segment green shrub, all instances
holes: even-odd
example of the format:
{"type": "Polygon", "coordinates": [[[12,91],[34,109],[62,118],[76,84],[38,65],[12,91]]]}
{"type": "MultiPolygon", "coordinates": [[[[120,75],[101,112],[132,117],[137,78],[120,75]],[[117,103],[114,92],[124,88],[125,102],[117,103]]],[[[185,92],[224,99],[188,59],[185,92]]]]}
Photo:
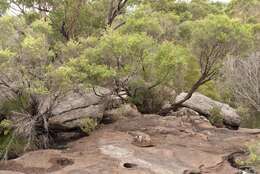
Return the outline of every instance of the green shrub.
{"type": "Polygon", "coordinates": [[[3,133],[3,135],[7,135],[11,132],[12,124],[13,124],[12,121],[5,119],[1,121],[0,124],[1,133],[3,133]]]}
{"type": "Polygon", "coordinates": [[[12,114],[10,113],[14,111],[17,112],[22,112],[24,109],[29,107],[29,102],[27,101],[29,101],[27,97],[25,96],[20,96],[18,97],[13,99],[7,100],[4,101],[0,103],[0,112],[1,114],[6,116],[12,114]]]}
{"type": "Polygon", "coordinates": [[[13,133],[12,127],[13,125],[12,121],[5,119],[0,122],[1,135],[0,136],[0,159],[4,159],[13,158],[18,156],[23,153],[26,143],[23,138],[15,136],[13,133]]]}
{"type": "Polygon", "coordinates": [[[215,100],[216,100],[220,101],[221,99],[221,97],[214,81],[210,81],[212,82],[209,82],[203,85],[199,88],[199,92],[215,100]]]}
{"type": "Polygon", "coordinates": [[[211,115],[209,118],[210,123],[215,126],[218,127],[223,127],[223,118],[220,113],[221,113],[221,108],[217,107],[213,107],[210,111],[210,115],[211,115]]]}
{"type": "Polygon", "coordinates": [[[138,88],[138,90],[136,90],[136,94],[132,97],[130,98],[131,102],[135,104],[140,112],[143,113],[149,114],[152,113],[156,113],[160,111],[165,102],[170,101],[168,102],[174,101],[174,97],[172,93],[173,90],[168,89],[170,88],[158,86],[157,88],[151,89],[150,90],[146,88],[138,88]]]}
{"type": "Polygon", "coordinates": [[[247,158],[240,158],[236,159],[235,163],[236,162],[239,166],[254,166],[259,168],[260,164],[260,144],[259,142],[257,143],[247,145],[247,148],[249,152],[249,154],[247,158]]]}
{"type": "Polygon", "coordinates": [[[90,134],[97,126],[98,125],[97,120],[89,117],[82,119],[81,122],[81,127],[80,127],[82,131],[86,133],[86,134],[90,134]]]}
{"type": "Polygon", "coordinates": [[[247,163],[251,164],[250,163],[254,164],[258,163],[256,164],[260,164],[260,143],[257,144],[249,146],[250,155],[248,160],[247,163]]]}
{"type": "Polygon", "coordinates": [[[8,134],[0,136],[0,159],[4,159],[5,160],[10,158],[14,158],[19,156],[23,153],[26,146],[26,143],[22,137],[17,137],[12,134],[12,132],[11,130],[8,134]]]}

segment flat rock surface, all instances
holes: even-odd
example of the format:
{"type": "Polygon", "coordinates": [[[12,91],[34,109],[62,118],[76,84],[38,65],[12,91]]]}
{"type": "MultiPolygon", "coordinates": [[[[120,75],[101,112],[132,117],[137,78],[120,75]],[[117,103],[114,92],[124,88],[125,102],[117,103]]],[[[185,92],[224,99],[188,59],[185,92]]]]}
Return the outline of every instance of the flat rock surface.
{"type": "Polygon", "coordinates": [[[69,144],[67,149],[61,150],[41,150],[27,153],[18,159],[0,163],[0,174],[83,174],[182,174],[188,171],[199,171],[203,174],[234,174],[238,172],[238,169],[233,168],[226,159],[227,156],[244,148],[246,144],[260,139],[258,135],[259,131],[255,130],[241,129],[236,131],[225,129],[217,129],[211,126],[207,121],[203,120],[198,116],[183,117],[179,118],[171,117],[160,117],[156,115],[144,115],[139,117],[122,119],[112,124],[102,126],[88,137],[85,137],[69,144]],[[130,132],[137,131],[142,132],[150,136],[154,146],[148,147],[139,147],[132,144],[133,138],[130,132]]]}

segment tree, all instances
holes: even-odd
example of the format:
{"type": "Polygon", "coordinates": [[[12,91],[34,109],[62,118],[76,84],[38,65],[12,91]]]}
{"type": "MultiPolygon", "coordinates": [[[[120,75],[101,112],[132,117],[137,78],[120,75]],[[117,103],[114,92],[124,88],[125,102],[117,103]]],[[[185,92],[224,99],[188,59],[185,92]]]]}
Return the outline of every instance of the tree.
{"type": "Polygon", "coordinates": [[[58,102],[70,91],[79,88],[94,88],[100,86],[108,88],[116,95],[126,102],[134,102],[143,113],[157,113],[166,99],[161,97],[170,97],[169,92],[174,90],[179,93],[185,90],[189,92],[184,99],[175,103],[161,112],[162,114],[179,107],[194,94],[203,85],[202,91],[215,89],[215,82],[207,83],[217,77],[220,68],[227,57],[234,56],[241,56],[251,47],[254,51],[258,50],[257,44],[259,40],[259,27],[240,22],[223,14],[225,5],[208,1],[193,0],[189,3],[180,1],[164,0],[77,0],[0,0],[0,13],[4,16],[0,18],[0,93],[8,100],[3,102],[1,110],[8,119],[14,120],[14,134],[21,134],[31,142],[39,141],[42,148],[46,147],[51,136],[48,130],[48,119],[54,116],[52,112],[58,102]],[[12,10],[17,10],[16,15],[8,16],[6,12],[12,10]],[[128,95],[127,99],[122,96],[128,95]],[[10,118],[14,115],[16,119],[10,118]]]}
{"type": "MultiPolygon", "coordinates": [[[[5,117],[13,122],[14,128],[12,132],[12,136],[23,136],[25,140],[28,140],[28,145],[38,145],[39,149],[48,147],[51,134],[48,128],[48,118],[55,116],[52,112],[55,108],[60,100],[70,91],[78,87],[76,83],[69,78],[72,76],[81,76],[78,74],[74,74],[76,71],[64,65],[68,62],[73,63],[72,59],[80,55],[84,49],[84,46],[75,41],[71,41],[64,44],[59,42],[54,45],[55,49],[53,49],[51,43],[51,35],[53,31],[50,24],[44,21],[35,21],[29,26],[26,25],[24,18],[20,17],[13,17],[5,16],[0,18],[0,30],[6,32],[1,32],[0,43],[0,89],[2,97],[5,101],[1,104],[10,103],[14,103],[20,107],[11,108],[5,113],[5,117]],[[59,50],[55,53],[56,48],[59,50]]],[[[104,65],[92,65],[85,62],[80,63],[82,69],[88,72],[88,76],[84,77],[85,83],[91,84],[93,78],[101,79],[109,75],[109,69],[104,65]]]]}
{"type": "Polygon", "coordinates": [[[177,27],[180,22],[180,18],[173,12],[162,12],[154,11],[149,3],[145,5],[141,5],[137,7],[134,11],[129,14],[125,20],[125,21],[124,25],[119,28],[120,31],[126,34],[127,33],[141,33],[145,32],[148,35],[159,41],[163,41],[167,40],[172,42],[175,38],[176,31],[178,27],[177,27]]]}
{"type": "Polygon", "coordinates": [[[175,103],[169,108],[167,108],[161,111],[161,114],[165,114],[169,112],[169,110],[178,108],[180,106],[186,101],[191,98],[193,93],[202,85],[215,78],[222,64],[223,60],[229,55],[238,55],[239,53],[249,49],[252,42],[252,36],[251,27],[247,25],[244,25],[223,15],[219,15],[215,16],[211,15],[206,18],[202,20],[196,21],[190,24],[192,29],[191,38],[191,42],[190,47],[194,55],[197,59],[199,63],[200,67],[200,77],[192,86],[185,97],[181,100],[175,103]]]}
{"type": "Polygon", "coordinates": [[[244,22],[256,23],[260,22],[259,20],[260,14],[260,1],[258,0],[233,0],[229,3],[227,11],[232,17],[237,18],[244,22]]]}
{"type": "Polygon", "coordinates": [[[110,2],[110,6],[108,15],[107,24],[109,26],[111,26],[117,16],[121,13],[122,13],[123,8],[125,7],[127,2],[129,1],[127,0],[111,0],[110,2]]]}
{"type": "Polygon", "coordinates": [[[225,69],[224,77],[226,81],[225,85],[230,89],[231,89],[233,95],[238,103],[242,103],[248,106],[253,108],[260,113],[260,65],[259,53],[255,53],[244,59],[229,58],[225,63],[224,71],[225,69]]]}
{"type": "Polygon", "coordinates": [[[7,4],[5,0],[1,0],[0,3],[0,16],[2,16],[6,11],[8,7],[8,2],[7,4]]]}
{"type": "Polygon", "coordinates": [[[196,20],[204,18],[208,15],[211,14],[220,14],[224,13],[225,4],[221,3],[214,2],[207,0],[194,0],[188,1],[168,0],[160,0],[156,1],[152,0],[145,0],[143,4],[150,4],[154,11],[160,12],[164,12],[168,13],[172,12],[176,14],[180,17],[182,21],[191,20],[196,20]]]}
{"type": "Polygon", "coordinates": [[[224,82],[223,86],[231,91],[230,94],[234,99],[234,103],[239,106],[241,104],[250,108],[254,111],[260,112],[260,99],[259,95],[260,89],[259,87],[260,83],[260,67],[259,56],[260,58],[259,52],[260,48],[259,47],[259,40],[260,28],[259,24],[253,25],[253,37],[254,45],[250,51],[246,54],[231,57],[225,61],[222,74],[223,74],[223,80],[224,82]]]}
{"type": "MultiPolygon", "coordinates": [[[[107,28],[111,27],[117,16],[123,15],[125,13],[128,0],[99,0],[95,1],[83,0],[60,0],[62,1],[56,0],[0,0],[0,13],[3,13],[9,10],[14,14],[18,15],[22,15],[28,18],[31,23],[30,19],[44,19],[50,21],[52,26],[55,33],[57,39],[64,40],[76,39],[81,36],[87,36],[97,34],[101,34],[107,28]]],[[[124,23],[120,23],[115,25],[115,29],[116,28],[124,23]]]]}
{"type": "MultiPolygon", "coordinates": [[[[99,84],[106,85],[119,97],[124,93],[133,99],[138,97],[139,90],[145,90],[149,91],[163,84],[166,85],[171,86],[173,82],[177,67],[184,64],[190,56],[189,52],[184,48],[167,41],[160,43],[143,33],[123,34],[118,31],[107,31],[100,39],[90,38],[87,41],[90,47],[84,50],[84,54],[80,55],[75,61],[81,62],[80,64],[84,66],[84,62],[95,64],[105,65],[114,73],[111,77],[99,84]]],[[[81,74],[83,78],[88,76],[88,72],[83,71],[82,68],[76,68],[78,72],[72,74],[81,74]]],[[[80,65],[78,63],[69,64],[72,69],[80,65]]],[[[80,78],[73,76],[75,80],[80,78]]]]}

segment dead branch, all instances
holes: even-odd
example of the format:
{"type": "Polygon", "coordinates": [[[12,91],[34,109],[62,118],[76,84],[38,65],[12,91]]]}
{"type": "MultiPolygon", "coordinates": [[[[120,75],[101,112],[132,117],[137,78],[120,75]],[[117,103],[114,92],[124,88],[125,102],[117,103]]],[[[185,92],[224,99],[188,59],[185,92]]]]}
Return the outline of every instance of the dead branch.
{"type": "MultiPolygon", "coordinates": [[[[110,3],[110,7],[108,15],[107,24],[109,26],[111,26],[115,19],[122,11],[122,10],[125,6],[128,1],[129,0],[111,0],[110,3]],[[115,2],[116,1],[118,2],[115,2]]],[[[115,28],[121,27],[119,26],[123,25],[123,23],[120,25],[115,28]]]]}

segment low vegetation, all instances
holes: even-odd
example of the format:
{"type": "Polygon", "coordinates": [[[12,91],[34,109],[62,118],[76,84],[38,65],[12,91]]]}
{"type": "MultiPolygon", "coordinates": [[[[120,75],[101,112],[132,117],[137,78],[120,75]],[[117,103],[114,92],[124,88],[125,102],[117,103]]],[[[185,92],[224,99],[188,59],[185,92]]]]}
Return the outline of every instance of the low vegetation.
{"type": "Polygon", "coordinates": [[[86,118],[82,120],[81,121],[81,129],[84,133],[89,134],[96,128],[98,124],[96,120],[91,118],[86,118]]]}
{"type": "MultiPolygon", "coordinates": [[[[104,87],[109,89],[112,93],[126,102],[133,102],[142,113],[158,113],[165,116],[170,110],[176,110],[198,90],[219,100],[228,100],[229,104],[236,107],[242,105],[259,112],[259,65],[259,23],[258,18],[260,14],[259,6],[260,0],[233,0],[228,4],[206,0],[194,0],[190,2],[173,0],[94,0],[0,0],[0,96],[1,102],[0,112],[2,119],[12,122],[12,128],[3,132],[10,131],[14,137],[23,137],[28,148],[49,148],[51,136],[48,120],[55,116],[54,111],[59,103],[67,93],[84,88],[104,87]],[[186,90],[187,94],[182,101],[174,102],[174,96],[186,90]],[[167,103],[167,107],[162,107],[167,103]]],[[[82,120],[82,130],[89,134],[96,126],[96,122],[92,120],[82,120]]],[[[218,125],[222,121],[218,116],[218,109],[213,109],[212,123],[218,125]]]]}
{"type": "Polygon", "coordinates": [[[249,154],[247,158],[240,158],[236,159],[235,163],[236,162],[239,166],[253,166],[259,169],[260,161],[260,143],[252,143],[254,144],[250,144],[247,146],[249,154]]]}
{"type": "Polygon", "coordinates": [[[210,114],[211,116],[209,118],[210,123],[213,125],[217,127],[223,127],[223,117],[221,115],[221,108],[217,107],[215,107],[210,110],[210,114]]]}

